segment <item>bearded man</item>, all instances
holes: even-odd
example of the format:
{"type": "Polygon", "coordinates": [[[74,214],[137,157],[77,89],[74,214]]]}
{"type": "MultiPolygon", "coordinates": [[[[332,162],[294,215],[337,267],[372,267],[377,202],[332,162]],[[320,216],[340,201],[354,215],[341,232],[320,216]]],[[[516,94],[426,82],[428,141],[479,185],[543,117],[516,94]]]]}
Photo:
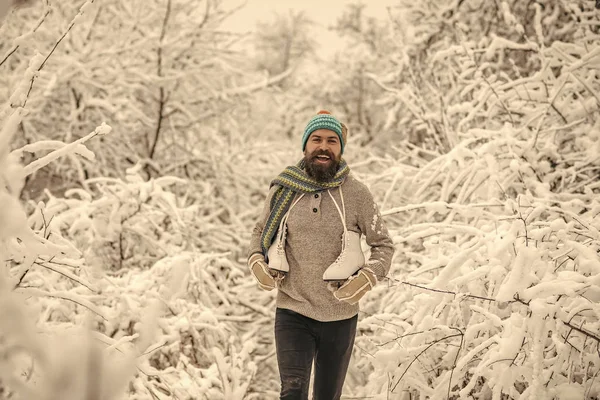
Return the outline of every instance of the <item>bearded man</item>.
{"type": "Polygon", "coordinates": [[[342,156],[346,146],[347,130],[330,112],[321,111],[308,122],[302,136],[303,159],[295,165],[287,167],[272,183],[263,211],[253,231],[248,254],[248,266],[261,289],[268,290],[278,289],[275,316],[275,341],[281,384],[280,399],[308,399],[311,370],[314,361],[313,399],[318,400],[336,400],[340,398],[355,339],[360,300],[376,283],[387,275],[395,249],[372,195],[368,188],[354,177],[342,156]],[[370,248],[370,255],[366,261],[360,246],[361,234],[370,248]],[[272,251],[274,246],[279,246],[280,254],[272,251]]]}

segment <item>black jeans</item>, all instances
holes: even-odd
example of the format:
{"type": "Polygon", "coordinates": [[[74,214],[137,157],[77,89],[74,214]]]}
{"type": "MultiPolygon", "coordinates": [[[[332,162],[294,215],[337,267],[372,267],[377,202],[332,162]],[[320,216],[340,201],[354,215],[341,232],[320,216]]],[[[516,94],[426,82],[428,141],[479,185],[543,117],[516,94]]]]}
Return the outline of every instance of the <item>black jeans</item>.
{"type": "Polygon", "coordinates": [[[339,400],[351,356],[356,330],[358,315],[346,320],[327,322],[321,322],[304,316],[290,310],[277,308],[275,320],[275,337],[278,363],[281,382],[281,389],[280,400],[308,400],[309,383],[313,360],[315,364],[315,369],[313,389],[313,400],[339,400]]]}

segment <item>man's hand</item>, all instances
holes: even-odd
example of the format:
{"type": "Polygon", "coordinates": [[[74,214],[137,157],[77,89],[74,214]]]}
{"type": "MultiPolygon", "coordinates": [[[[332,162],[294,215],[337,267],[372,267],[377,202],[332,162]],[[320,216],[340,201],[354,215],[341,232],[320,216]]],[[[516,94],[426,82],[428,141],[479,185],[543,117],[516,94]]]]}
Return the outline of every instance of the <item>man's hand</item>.
{"type": "Polygon", "coordinates": [[[377,282],[376,274],[369,268],[363,267],[358,272],[358,273],[352,276],[340,287],[333,293],[335,298],[353,305],[357,303],[377,282]]]}
{"type": "Polygon", "coordinates": [[[269,291],[274,289],[284,279],[285,275],[283,272],[271,269],[268,267],[262,254],[254,253],[248,260],[248,266],[258,284],[261,289],[269,291]]]}

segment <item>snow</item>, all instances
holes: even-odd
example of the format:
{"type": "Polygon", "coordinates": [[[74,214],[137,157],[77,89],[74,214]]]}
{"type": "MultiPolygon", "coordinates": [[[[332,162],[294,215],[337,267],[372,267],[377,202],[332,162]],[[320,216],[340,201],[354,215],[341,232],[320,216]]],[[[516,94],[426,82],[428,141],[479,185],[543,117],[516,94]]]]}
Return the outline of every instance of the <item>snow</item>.
{"type": "Polygon", "coordinates": [[[320,73],[306,76],[291,68],[274,81],[252,67],[249,55],[229,51],[236,38],[221,29],[222,10],[211,9],[206,26],[198,28],[204,12],[186,1],[173,3],[162,48],[162,73],[157,73],[157,46],[167,4],[150,9],[139,3],[86,1],[62,6],[40,19],[41,7],[13,11],[0,28],[9,50],[19,48],[2,64],[0,120],[0,259],[5,262],[0,277],[0,380],[14,398],[79,399],[95,387],[104,399],[278,399],[278,376],[272,327],[276,293],[259,291],[245,266],[246,248],[272,176],[299,156],[297,137],[305,115],[319,104],[333,104],[352,128],[347,154],[353,173],[367,183],[382,211],[369,223],[379,233],[384,221],[397,248],[388,279],[378,284],[363,300],[354,352],[343,397],[385,399],[429,398],[526,399],[578,399],[599,396],[600,234],[597,168],[599,146],[598,59],[600,48],[593,39],[593,6],[578,0],[573,7],[555,1],[529,7],[523,2],[500,2],[499,20],[490,20],[485,8],[442,2],[401,0],[384,13],[389,23],[346,25],[346,40],[355,44],[332,62],[320,58],[320,73]],[[164,92],[161,130],[157,131],[160,89],[164,92]],[[158,131],[156,153],[150,156],[151,142],[158,131]],[[40,73],[45,57],[59,43],[40,73]]]}

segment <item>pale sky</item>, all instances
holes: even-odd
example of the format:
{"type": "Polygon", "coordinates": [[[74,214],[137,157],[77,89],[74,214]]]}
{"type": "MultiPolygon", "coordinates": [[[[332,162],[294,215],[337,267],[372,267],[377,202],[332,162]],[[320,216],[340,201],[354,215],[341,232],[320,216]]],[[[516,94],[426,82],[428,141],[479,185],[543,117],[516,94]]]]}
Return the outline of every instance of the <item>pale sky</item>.
{"type": "MultiPolygon", "coordinates": [[[[223,27],[228,30],[244,32],[254,30],[257,21],[272,19],[275,13],[284,14],[290,10],[305,11],[307,16],[323,27],[315,29],[314,39],[322,45],[322,50],[333,53],[341,48],[341,43],[335,34],[328,32],[326,28],[330,25],[334,25],[337,20],[347,5],[360,2],[356,0],[248,0],[245,7],[226,21],[223,27]]],[[[367,4],[366,15],[382,18],[387,18],[386,7],[394,5],[396,0],[372,0],[362,2],[367,4]]],[[[223,4],[229,9],[244,3],[244,0],[224,0],[223,4]]]]}

